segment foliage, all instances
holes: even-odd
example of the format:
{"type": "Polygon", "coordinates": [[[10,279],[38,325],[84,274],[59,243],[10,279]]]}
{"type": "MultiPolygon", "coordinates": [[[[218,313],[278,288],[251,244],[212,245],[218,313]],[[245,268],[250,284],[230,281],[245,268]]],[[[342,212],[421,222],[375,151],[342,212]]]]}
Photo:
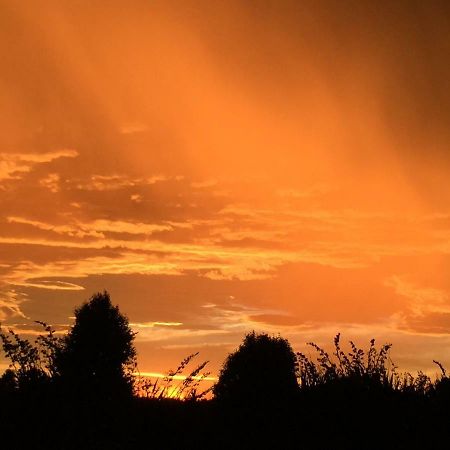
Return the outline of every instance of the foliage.
{"type": "Polygon", "coordinates": [[[120,313],[118,306],[112,306],[108,292],[96,294],[87,302],[75,310],[75,324],[64,337],[57,337],[55,330],[44,322],[37,321],[44,329],[45,333],[37,337],[34,343],[21,337],[11,329],[6,333],[0,329],[0,338],[5,355],[10,361],[10,367],[16,387],[21,388],[39,382],[57,381],[67,388],[79,392],[114,395],[132,394],[133,375],[136,365],[136,351],[133,345],[135,335],[130,328],[126,317],[120,313]]]}
{"type": "Polygon", "coordinates": [[[120,312],[118,306],[113,307],[108,292],[94,294],[90,300],[75,310],[75,322],[69,332],[64,338],[64,351],[56,353],[56,365],[58,374],[64,382],[97,394],[104,393],[117,394],[132,393],[133,373],[136,367],[136,352],[133,342],[135,334],[129,327],[128,319],[120,312]]]}
{"type": "Polygon", "coordinates": [[[36,339],[36,343],[41,355],[41,366],[51,378],[59,375],[58,360],[63,352],[65,351],[65,341],[63,337],[56,336],[56,332],[52,327],[52,326],[42,321],[35,321],[44,328],[45,334],[39,335],[36,339]]]}
{"type": "Polygon", "coordinates": [[[251,332],[245,336],[243,342],[237,350],[228,356],[220,373],[218,383],[212,388],[216,399],[240,403],[244,402],[250,404],[263,402],[268,403],[282,402],[295,395],[298,389],[295,368],[295,355],[288,341],[279,336],[273,337],[266,334],[258,334],[251,332]]]}
{"type": "Polygon", "coordinates": [[[346,384],[349,389],[355,390],[362,387],[366,389],[379,389],[423,396],[431,395],[439,384],[443,386],[448,378],[444,367],[437,361],[433,361],[441,369],[441,375],[434,383],[428,375],[419,370],[415,377],[409,373],[399,373],[389,355],[392,344],[384,344],[378,350],[375,345],[375,339],[371,339],[369,348],[367,352],[356,346],[353,341],[349,341],[351,351],[347,353],[342,350],[340,342],[340,333],[334,337],[334,351],[331,357],[323,348],[311,342],[307,344],[315,349],[318,355],[316,362],[302,353],[297,353],[297,375],[300,388],[305,389],[327,385],[346,384]]]}
{"type": "Polygon", "coordinates": [[[301,387],[310,387],[344,379],[363,379],[367,382],[376,383],[382,385],[394,385],[396,378],[396,368],[389,358],[389,351],[392,344],[383,344],[379,350],[375,347],[375,339],[371,340],[367,354],[350,340],[351,351],[345,354],[340,345],[340,333],[334,339],[334,352],[332,357],[323,349],[314,343],[310,342],[309,345],[315,349],[318,354],[317,363],[302,353],[297,353],[299,383],[301,387]]]}
{"type": "Polygon", "coordinates": [[[43,326],[46,334],[38,336],[35,343],[21,337],[11,329],[7,332],[3,332],[0,327],[0,337],[3,351],[10,362],[7,374],[9,384],[21,388],[40,382],[45,382],[50,380],[57,372],[55,360],[55,356],[62,348],[62,339],[55,336],[55,331],[50,326],[43,322],[35,322],[43,326]]]}

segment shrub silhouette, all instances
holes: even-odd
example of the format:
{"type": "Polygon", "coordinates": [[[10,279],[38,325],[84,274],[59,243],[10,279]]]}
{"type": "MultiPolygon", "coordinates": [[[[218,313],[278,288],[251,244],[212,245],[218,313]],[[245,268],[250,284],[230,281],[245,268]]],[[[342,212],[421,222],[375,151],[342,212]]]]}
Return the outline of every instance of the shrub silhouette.
{"type": "Polygon", "coordinates": [[[7,369],[0,378],[0,395],[13,392],[18,388],[16,376],[15,372],[11,369],[7,369]]]}
{"type": "MultiPolygon", "coordinates": [[[[8,380],[8,385],[23,390],[37,390],[42,384],[47,384],[50,379],[50,372],[46,369],[51,365],[47,359],[47,354],[42,352],[40,347],[33,344],[26,339],[22,338],[12,330],[5,334],[0,327],[0,338],[5,355],[10,361],[9,367],[8,371],[4,373],[5,380],[8,380]]],[[[42,336],[43,340],[46,337],[42,336]]]]}
{"type": "Polygon", "coordinates": [[[258,334],[251,332],[245,336],[243,342],[237,350],[228,356],[220,373],[219,379],[213,390],[215,398],[220,401],[228,401],[234,403],[246,403],[250,405],[261,403],[271,404],[282,402],[294,397],[298,390],[296,378],[296,364],[295,355],[288,341],[280,337],[272,337],[266,334],[258,334]]]}
{"type": "Polygon", "coordinates": [[[349,384],[354,388],[361,386],[376,388],[383,387],[394,389],[401,384],[400,376],[396,371],[396,366],[389,360],[389,352],[392,344],[385,344],[378,350],[375,345],[375,340],[371,339],[369,350],[365,352],[350,341],[351,350],[347,353],[343,351],[340,345],[340,333],[334,337],[334,351],[332,357],[323,349],[314,343],[307,344],[315,349],[318,355],[316,363],[308,357],[302,353],[297,353],[299,383],[301,388],[308,388],[332,383],[349,384]]]}
{"type": "Polygon", "coordinates": [[[75,323],[63,339],[64,343],[62,350],[57,353],[56,358],[57,371],[64,385],[69,386],[77,391],[81,390],[87,394],[103,395],[110,396],[131,395],[133,386],[133,374],[136,364],[136,351],[133,344],[135,334],[130,328],[127,318],[121,314],[118,307],[112,305],[109,294],[106,292],[93,295],[89,301],[75,310],[75,323]]]}
{"type": "Polygon", "coordinates": [[[316,362],[301,352],[297,353],[297,373],[300,390],[304,391],[325,388],[328,393],[344,393],[363,398],[367,394],[378,396],[388,393],[397,393],[413,396],[417,399],[431,396],[438,391],[441,398],[447,391],[450,398],[450,387],[449,378],[443,365],[437,361],[432,361],[441,369],[441,375],[434,381],[427,375],[419,370],[415,376],[408,372],[404,373],[399,373],[396,366],[391,360],[389,354],[392,344],[384,344],[377,348],[375,344],[375,339],[371,339],[369,349],[365,351],[358,347],[350,340],[350,351],[346,352],[342,350],[340,342],[340,332],[334,338],[334,351],[331,355],[316,344],[311,342],[307,344],[317,351],[316,362]]]}

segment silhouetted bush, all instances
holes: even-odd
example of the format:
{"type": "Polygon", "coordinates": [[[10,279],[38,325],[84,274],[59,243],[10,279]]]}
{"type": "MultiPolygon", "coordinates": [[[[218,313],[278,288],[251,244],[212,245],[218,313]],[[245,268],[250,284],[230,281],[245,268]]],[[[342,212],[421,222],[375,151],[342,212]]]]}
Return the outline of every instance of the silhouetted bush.
{"type": "Polygon", "coordinates": [[[302,389],[331,383],[352,384],[354,388],[359,386],[367,388],[388,388],[395,389],[399,384],[399,378],[395,366],[388,357],[391,344],[383,344],[379,350],[375,347],[375,340],[371,339],[369,350],[365,352],[350,341],[351,350],[347,353],[343,351],[340,345],[340,333],[334,339],[334,352],[332,357],[323,349],[314,343],[308,343],[318,352],[317,363],[302,353],[297,353],[299,383],[302,389]]]}
{"type": "Polygon", "coordinates": [[[50,381],[50,373],[46,370],[47,364],[46,355],[40,352],[40,348],[27,340],[22,338],[11,329],[7,334],[0,330],[0,339],[2,343],[2,349],[9,361],[9,370],[4,374],[10,386],[14,385],[17,389],[24,390],[34,390],[39,389],[39,385],[46,384],[50,381]]]}
{"type": "Polygon", "coordinates": [[[253,332],[246,335],[243,342],[237,350],[228,356],[220,373],[219,379],[213,390],[215,398],[220,401],[227,401],[238,404],[246,403],[250,405],[260,403],[279,403],[293,398],[298,390],[296,375],[295,355],[288,341],[280,337],[272,337],[266,334],[257,334],[253,332]]]}
{"type": "Polygon", "coordinates": [[[7,369],[2,375],[0,378],[0,395],[5,395],[10,394],[17,390],[18,389],[18,385],[16,375],[14,371],[10,369],[7,369]]]}
{"type": "Polygon", "coordinates": [[[318,355],[316,362],[301,352],[297,353],[298,368],[297,373],[300,388],[304,390],[327,386],[329,392],[331,388],[336,392],[344,390],[351,392],[353,396],[359,395],[363,392],[379,395],[381,391],[385,393],[394,392],[417,396],[430,396],[439,386],[443,387],[448,379],[444,368],[438,361],[433,361],[441,369],[441,376],[433,382],[430,377],[420,370],[415,377],[409,373],[399,373],[389,354],[392,344],[384,344],[377,350],[374,339],[371,340],[367,353],[350,341],[350,351],[346,353],[342,349],[340,343],[340,333],[334,337],[334,351],[331,356],[322,348],[314,343],[307,344],[315,349],[318,355]]]}

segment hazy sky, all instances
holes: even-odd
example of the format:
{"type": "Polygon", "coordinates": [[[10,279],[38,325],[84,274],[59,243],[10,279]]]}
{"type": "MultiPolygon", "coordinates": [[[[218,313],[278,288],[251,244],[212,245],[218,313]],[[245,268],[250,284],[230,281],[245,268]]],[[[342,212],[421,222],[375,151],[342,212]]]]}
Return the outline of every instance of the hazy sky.
{"type": "Polygon", "coordinates": [[[162,1],[0,0],[0,322],[24,333],[36,330],[32,320],[43,320],[64,331],[70,325],[74,307],[98,290],[106,289],[136,329],[141,371],[166,371],[191,351],[199,351],[214,370],[250,329],[288,336],[296,350],[305,350],[305,341],[330,342],[336,332],[365,346],[371,336],[394,343],[393,358],[404,369],[431,369],[433,357],[450,365],[450,3],[446,1],[162,1]]]}

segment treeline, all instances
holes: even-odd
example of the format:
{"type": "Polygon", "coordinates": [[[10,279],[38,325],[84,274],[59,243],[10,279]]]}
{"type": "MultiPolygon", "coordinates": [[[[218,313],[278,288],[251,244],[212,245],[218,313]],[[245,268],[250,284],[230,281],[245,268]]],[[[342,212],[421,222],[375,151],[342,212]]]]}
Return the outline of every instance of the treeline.
{"type": "Polygon", "coordinates": [[[106,292],[97,294],[75,310],[75,322],[66,335],[60,336],[46,323],[39,322],[44,331],[33,343],[11,330],[0,329],[2,349],[10,367],[0,378],[0,440],[9,449],[45,448],[50,449],[176,449],[222,448],[227,449],[309,449],[446,448],[450,446],[450,380],[443,366],[435,360],[441,374],[435,380],[420,371],[415,375],[399,372],[389,357],[390,344],[378,347],[372,339],[366,352],[351,342],[348,351],[343,351],[339,333],[334,340],[333,353],[328,352],[311,342],[315,358],[293,351],[288,341],[279,336],[251,333],[247,334],[239,348],[227,357],[216,383],[211,387],[204,386],[209,373],[205,371],[206,361],[189,370],[185,378],[174,381],[192,363],[194,355],[189,356],[163,379],[154,381],[138,376],[134,335],[126,318],[112,302],[106,292]]]}

